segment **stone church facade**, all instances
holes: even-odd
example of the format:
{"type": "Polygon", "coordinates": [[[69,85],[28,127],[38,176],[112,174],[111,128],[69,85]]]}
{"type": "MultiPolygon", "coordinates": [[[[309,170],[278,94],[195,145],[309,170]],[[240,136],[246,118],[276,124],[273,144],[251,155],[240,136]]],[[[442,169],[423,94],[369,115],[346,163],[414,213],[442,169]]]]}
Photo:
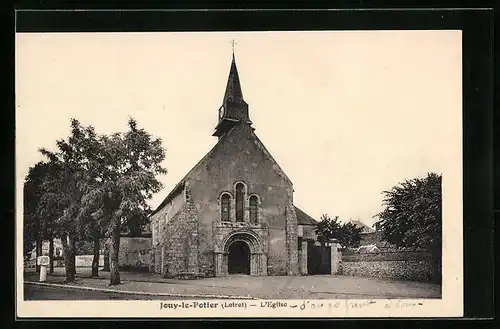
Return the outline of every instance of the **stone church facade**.
{"type": "Polygon", "coordinates": [[[218,112],[218,122],[213,135],[219,141],[186,175],[173,189],[151,215],[152,246],[151,253],[151,271],[171,278],[187,272],[200,276],[224,276],[238,273],[258,276],[275,275],[294,275],[307,274],[307,243],[315,240],[314,227],[317,222],[294,205],[292,183],[257,136],[250,120],[248,105],[243,98],[238,72],[233,54],[229,76],[222,105],[218,112]]]}

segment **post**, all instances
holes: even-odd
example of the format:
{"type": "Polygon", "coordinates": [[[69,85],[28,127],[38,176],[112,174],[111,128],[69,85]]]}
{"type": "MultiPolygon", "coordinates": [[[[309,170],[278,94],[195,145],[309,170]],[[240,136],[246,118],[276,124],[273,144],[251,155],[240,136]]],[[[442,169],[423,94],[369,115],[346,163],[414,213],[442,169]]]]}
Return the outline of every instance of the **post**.
{"type": "Polygon", "coordinates": [[[302,240],[301,243],[301,274],[303,275],[307,275],[308,273],[308,263],[307,265],[308,257],[308,245],[307,240],[302,240]]]}
{"type": "Polygon", "coordinates": [[[47,266],[42,266],[44,265],[40,266],[40,276],[39,281],[41,282],[45,282],[46,280],[47,270],[47,266]]]}
{"type": "Polygon", "coordinates": [[[339,274],[340,256],[339,245],[337,241],[338,240],[333,240],[330,245],[331,245],[331,274],[339,274]]]}
{"type": "Polygon", "coordinates": [[[39,282],[44,282],[46,281],[47,273],[47,269],[50,262],[50,257],[48,256],[41,256],[37,258],[37,264],[40,265],[40,271],[39,282]]]}

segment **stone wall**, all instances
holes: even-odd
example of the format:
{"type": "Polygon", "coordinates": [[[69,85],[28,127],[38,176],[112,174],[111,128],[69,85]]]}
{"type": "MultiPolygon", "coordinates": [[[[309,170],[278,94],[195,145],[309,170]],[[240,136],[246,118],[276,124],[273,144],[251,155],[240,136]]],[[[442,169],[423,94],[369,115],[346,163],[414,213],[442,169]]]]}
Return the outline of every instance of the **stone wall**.
{"type": "Polygon", "coordinates": [[[169,220],[174,217],[185,204],[185,192],[183,188],[178,194],[174,196],[170,202],[165,205],[156,213],[151,217],[152,246],[155,247],[159,242],[159,232],[163,231],[164,227],[169,220]]]}
{"type": "Polygon", "coordinates": [[[157,248],[161,249],[155,253],[155,272],[160,273],[166,277],[174,277],[178,275],[182,272],[198,272],[197,261],[197,233],[196,222],[192,220],[191,208],[186,203],[173,218],[171,218],[160,233],[161,239],[160,244],[157,248]]]}
{"type": "Polygon", "coordinates": [[[151,238],[141,237],[120,237],[119,262],[119,266],[124,269],[148,269],[151,262],[150,257],[151,242],[151,238]]]}
{"type": "Polygon", "coordinates": [[[185,205],[185,194],[184,189],[181,189],[178,194],[173,197],[170,201],[160,209],[150,218],[151,222],[151,226],[152,238],[150,254],[149,256],[150,262],[149,273],[163,273],[163,257],[162,253],[164,250],[163,244],[165,240],[164,231],[165,233],[166,226],[181,210],[185,205]]]}
{"type": "Polygon", "coordinates": [[[346,251],[343,254],[343,261],[348,262],[366,261],[370,262],[377,261],[400,261],[413,260],[417,261],[424,260],[430,260],[431,254],[427,252],[421,251],[405,251],[387,252],[365,253],[354,253],[346,251]]]}
{"type": "MultiPolygon", "coordinates": [[[[75,255],[76,266],[79,267],[92,267],[93,255],[77,255],[76,257],[75,255]]],[[[99,260],[99,267],[104,266],[104,255],[100,255],[99,260]]]]}
{"type": "Polygon", "coordinates": [[[278,275],[287,275],[288,271],[287,269],[288,263],[288,254],[286,240],[285,230],[279,229],[269,228],[268,242],[269,246],[268,256],[267,271],[269,276],[278,275]]]}
{"type": "MultiPolygon", "coordinates": [[[[76,267],[92,267],[93,255],[76,255],[75,258],[76,263],[76,267]]],[[[54,267],[64,267],[64,260],[54,260],[54,267]]],[[[100,255],[99,260],[99,267],[100,267],[104,266],[104,255],[100,255]]]]}
{"type": "Polygon", "coordinates": [[[433,281],[433,271],[431,257],[429,253],[415,252],[388,252],[386,253],[363,254],[347,255],[343,255],[339,270],[339,274],[345,275],[356,276],[384,278],[404,280],[421,281],[433,281]]]}

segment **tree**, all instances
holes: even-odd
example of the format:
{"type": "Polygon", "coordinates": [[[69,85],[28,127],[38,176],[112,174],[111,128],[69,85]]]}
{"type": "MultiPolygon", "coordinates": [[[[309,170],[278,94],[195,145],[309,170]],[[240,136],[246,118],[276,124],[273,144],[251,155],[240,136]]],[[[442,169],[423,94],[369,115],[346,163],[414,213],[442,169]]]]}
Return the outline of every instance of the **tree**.
{"type": "Polygon", "coordinates": [[[340,236],[339,241],[343,247],[358,247],[360,243],[361,237],[361,233],[364,229],[361,227],[357,227],[354,223],[348,222],[346,222],[341,226],[340,231],[340,236]]]}
{"type": "Polygon", "coordinates": [[[102,213],[100,205],[94,198],[94,188],[102,182],[102,173],[103,159],[101,137],[96,134],[92,126],[82,128],[86,133],[84,141],[80,146],[80,150],[84,152],[85,160],[78,169],[82,172],[79,184],[79,188],[82,194],[80,210],[76,218],[78,227],[80,228],[81,235],[88,248],[91,246],[93,257],[91,271],[91,277],[98,277],[98,272],[100,253],[100,241],[104,235],[108,222],[108,218],[102,213]]]}
{"type": "Polygon", "coordinates": [[[338,216],[335,216],[332,220],[327,214],[323,214],[320,219],[319,223],[317,225],[315,230],[317,235],[318,241],[323,244],[331,241],[332,239],[337,238],[339,229],[340,228],[340,224],[338,216]]]}
{"type": "MultiPolygon", "coordinates": [[[[36,257],[41,256],[42,244],[42,234],[43,220],[38,209],[43,195],[42,184],[47,175],[47,164],[43,162],[39,162],[30,168],[24,182],[23,189],[23,197],[24,203],[23,207],[24,245],[25,249],[23,254],[27,255],[32,249],[34,241],[35,243],[36,257]]],[[[37,272],[40,270],[38,264],[36,267],[37,272]]]]}
{"type": "Polygon", "coordinates": [[[76,242],[84,235],[83,231],[82,218],[87,213],[82,213],[82,199],[86,192],[82,187],[86,177],[86,168],[89,163],[89,157],[94,150],[96,135],[92,126],[82,127],[77,119],[71,119],[71,133],[67,140],[62,139],[56,142],[57,151],[53,152],[42,148],[40,152],[47,157],[50,164],[51,174],[43,183],[44,192],[41,210],[48,216],[54,208],[62,210],[56,216],[54,223],[58,228],[63,246],[66,280],[68,282],[74,281],[76,272],[76,242]]]}
{"type": "Polygon", "coordinates": [[[355,224],[351,223],[341,223],[338,216],[335,216],[332,220],[327,214],[321,215],[321,219],[316,228],[316,233],[318,237],[318,241],[324,244],[332,240],[333,239],[337,239],[340,244],[344,247],[355,247],[359,245],[360,239],[360,234],[363,228],[358,228],[355,224]]]}
{"type": "Polygon", "coordinates": [[[138,128],[135,119],[128,119],[128,131],[122,134],[116,133],[110,136],[102,135],[99,139],[97,155],[91,158],[92,168],[91,172],[86,176],[84,189],[86,193],[83,199],[84,206],[81,213],[87,215],[92,207],[98,209],[92,213],[95,217],[102,219],[101,227],[105,227],[104,235],[107,240],[106,244],[109,249],[110,285],[115,285],[120,283],[118,263],[120,236],[122,225],[126,225],[135,218],[139,218],[150,209],[146,202],[152,195],[160,190],[163,185],[156,179],[156,175],[166,173],[165,169],[160,166],[165,156],[165,152],[162,146],[161,139],[155,139],[143,129],[138,128]]]}
{"type": "Polygon", "coordinates": [[[73,219],[78,204],[76,199],[76,194],[71,187],[76,185],[72,176],[67,170],[62,162],[48,154],[45,154],[49,156],[50,173],[42,185],[44,191],[42,199],[39,209],[40,213],[43,218],[51,218],[53,229],[52,237],[60,237],[63,247],[63,255],[65,270],[66,281],[70,282],[74,281],[76,273],[75,246],[77,236],[77,229],[73,219]]]}
{"type": "Polygon", "coordinates": [[[380,218],[376,223],[376,228],[382,231],[382,238],[391,243],[397,246],[413,250],[426,250],[431,252],[433,256],[436,272],[440,267],[442,244],[442,193],[441,189],[442,181],[442,176],[435,173],[428,173],[426,177],[422,178],[415,178],[401,182],[388,191],[383,191],[384,196],[383,203],[385,207],[383,211],[374,216],[380,218]]]}
{"type": "MultiPolygon", "coordinates": [[[[23,209],[24,217],[24,230],[25,248],[31,248],[26,252],[30,252],[35,240],[36,252],[36,257],[40,256],[42,252],[42,244],[43,240],[49,240],[49,245],[50,267],[49,272],[53,274],[53,257],[54,251],[53,238],[58,237],[59,231],[55,221],[62,213],[61,209],[56,201],[58,199],[49,200],[46,187],[50,186],[50,182],[53,177],[54,168],[52,163],[41,161],[30,167],[23,186],[24,192],[24,205],[23,209]]],[[[36,269],[39,270],[38,264],[36,269]]]]}

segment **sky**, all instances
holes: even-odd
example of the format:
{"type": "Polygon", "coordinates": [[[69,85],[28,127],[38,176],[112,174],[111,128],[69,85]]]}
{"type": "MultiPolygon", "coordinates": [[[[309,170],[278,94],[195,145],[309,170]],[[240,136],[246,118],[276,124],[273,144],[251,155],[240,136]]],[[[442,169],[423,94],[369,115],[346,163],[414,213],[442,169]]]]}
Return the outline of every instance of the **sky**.
{"type": "Polygon", "coordinates": [[[166,152],[164,166],[169,173],[159,177],[165,188],[148,202],[155,209],[174,186],[218,141],[212,136],[225,89],[232,56],[231,39],[236,41],[234,49],[244,98],[247,103],[255,132],[293,182],[295,204],[318,220],[324,213],[344,219],[358,219],[370,225],[374,223],[374,215],[382,209],[382,192],[406,179],[425,176],[429,171],[452,176],[461,160],[462,86],[461,31],[424,31],[251,32],[241,33],[33,33],[16,35],[16,177],[21,183],[30,166],[43,159],[37,149],[43,147],[55,150],[55,140],[69,136],[70,118],[77,118],[83,125],[93,125],[100,134],[125,131],[128,117],[132,117],[151,134],[162,139],[166,152]]]}

